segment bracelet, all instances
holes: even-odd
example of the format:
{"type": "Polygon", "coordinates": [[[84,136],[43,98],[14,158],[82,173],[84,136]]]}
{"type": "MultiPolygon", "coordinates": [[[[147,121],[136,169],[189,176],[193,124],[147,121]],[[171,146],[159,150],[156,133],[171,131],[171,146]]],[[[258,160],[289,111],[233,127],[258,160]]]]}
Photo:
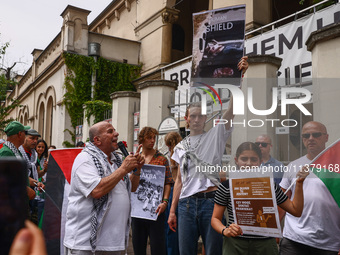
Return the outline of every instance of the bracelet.
{"type": "Polygon", "coordinates": [[[162,203],[164,203],[168,204],[169,199],[168,201],[168,199],[164,199],[163,198],[162,203]]]}
{"type": "Polygon", "coordinates": [[[229,227],[225,227],[225,229],[224,227],[221,233],[223,237],[224,235],[224,230],[228,228],[229,227]]]}
{"type": "Polygon", "coordinates": [[[134,172],[133,171],[133,175],[138,176],[140,176],[140,173],[138,174],[134,172]]]}

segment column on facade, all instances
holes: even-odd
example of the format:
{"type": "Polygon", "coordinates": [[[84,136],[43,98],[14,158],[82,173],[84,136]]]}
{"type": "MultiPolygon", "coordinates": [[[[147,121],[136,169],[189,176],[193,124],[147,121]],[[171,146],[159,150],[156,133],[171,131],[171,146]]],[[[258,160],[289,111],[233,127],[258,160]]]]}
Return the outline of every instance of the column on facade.
{"type": "Polygon", "coordinates": [[[134,113],[139,110],[140,100],[141,94],[137,92],[129,91],[119,91],[111,94],[112,104],[112,124],[114,128],[118,131],[119,135],[119,141],[126,141],[128,146],[128,151],[133,151],[134,137],[133,138],[134,128],[134,113]]]}
{"type": "MultiPolygon", "coordinates": [[[[276,114],[276,112],[268,115],[259,115],[251,112],[248,107],[248,96],[249,88],[252,88],[252,99],[253,105],[256,110],[267,110],[272,107],[273,99],[273,87],[277,87],[277,71],[281,64],[282,59],[280,58],[268,55],[257,55],[255,56],[249,56],[248,60],[249,64],[249,68],[246,73],[242,83],[242,90],[244,97],[244,114],[235,116],[234,121],[234,130],[232,134],[232,156],[234,156],[237,148],[241,143],[248,141],[254,142],[257,137],[262,134],[268,134],[272,139],[274,144],[276,143],[275,128],[278,122],[268,120],[275,119],[279,119],[276,114]]],[[[275,157],[275,150],[273,150],[273,154],[275,157]]],[[[234,100],[238,100],[235,97],[234,100]]]]}
{"type": "Polygon", "coordinates": [[[61,15],[63,18],[63,23],[61,35],[62,39],[62,49],[65,51],[74,51],[78,53],[83,55],[87,55],[88,47],[88,27],[87,18],[90,12],[90,11],[68,5],[61,15]]]}
{"type": "Polygon", "coordinates": [[[173,9],[165,8],[162,13],[162,20],[163,24],[162,33],[162,39],[161,60],[161,64],[167,64],[171,62],[172,39],[172,24],[178,19],[178,15],[179,11],[175,9],[173,9]]]}
{"type": "Polygon", "coordinates": [[[150,126],[157,129],[162,120],[167,117],[171,115],[171,110],[168,106],[173,101],[174,95],[178,85],[177,82],[164,80],[151,80],[140,83],[138,88],[141,94],[140,111],[140,128],[143,128],[145,126],[150,126]]]}
{"type": "Polygon", "coordinates": [[[330,135],[329,142],[333,142],[339,137],[336,135],[340,133],[340,112],[339,114],[340,104],[339,96],[340,94],[339,82],[340,74],[339,70],[340,48],[340,24],[338,23],[333,25],[320,29],[312,33],[311,34],[306,42],[307,48],[312,54],[313,99],[313,120],[323,123],[327,128],[330,135]]]}

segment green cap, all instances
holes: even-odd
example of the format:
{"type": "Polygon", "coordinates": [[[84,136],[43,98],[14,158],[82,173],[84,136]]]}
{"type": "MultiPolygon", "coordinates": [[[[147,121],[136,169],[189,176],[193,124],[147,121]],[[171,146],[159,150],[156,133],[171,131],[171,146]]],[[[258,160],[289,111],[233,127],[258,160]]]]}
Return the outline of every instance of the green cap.
{"type": "Polygon", "coordinates": [[[26,131],[30,129],[30,127],[29,126],[25,126],[20,123],[21,122],[16,121],[12,121],[6,126],[5,130],[4,130],[7,136],[11,136],[17,134],[22,131],[26,131]]]}

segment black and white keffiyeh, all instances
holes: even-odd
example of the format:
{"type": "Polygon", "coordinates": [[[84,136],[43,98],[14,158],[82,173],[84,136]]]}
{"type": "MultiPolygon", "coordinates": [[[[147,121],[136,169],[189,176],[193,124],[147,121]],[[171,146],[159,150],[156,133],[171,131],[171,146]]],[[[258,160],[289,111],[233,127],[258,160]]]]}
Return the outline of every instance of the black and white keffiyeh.
{"type": "Polygon", "coordinates": [[[5,145],[15,154],[16,158],[21,159],[22,159],[22,157],[18,150],[14,145],[14,144],[8,141],[7,141],[3,144],[5,145]]]}
{"type": "MultiPolygon", "coordinates": [[[[104,208],[108,201],[108,194],[107,194],[98,199],[93,199],[93,208],[91,214],[91,229],[90,242],[93,254],[95,252],[96,248],[98,226],[100,226],[100,222],[98,222],[98,217],[102,209],[104,208]]],[[[101,178],[106,177],[104,176],[105,170],[107,172],[111,172],[111,166],[107,158],[107,155],[92,143],[89,141],[83,151],[89,154],[93,160],[96,167],[98,171],[98,173],[101,178]]],[[[122,162],[118,154],[112,151],[111,155],[111,159],[113,159],[118,167],[119,168],[121,166],[122,162]]],[[[128,189],[129,184],[127,175],[124,179],[127,185],[128,189]]]]}
{"type": "Polygon", "coordinates": [[[22,155],[22,156],[27,163],[28,167],[28,176],[30,176],[32,172],[33,180],[34,178],[37,182],[39,178],[38,175],[36,163],[37,163],[37,153],[33,148],[31,151],[31,158],[28,157],[27,154],[22,145],[19,148],[19,150],[22,155]]]}
{"type": "Polygon", "coordinates": [[[218,173],[209,171],[211,164],[208,163],[199,158],[196,154],[196,150],[198,146],[201,139],[201,137],[200,137],[198,142],[194,148],[191,147],[190,143],[186,142],[187,136],[184,140],[176,145],[174,150],[179,149],[184,150],[185,152],[183,156],[183,158],[181,168],[183,172],[183,178],[186,179],[189,173],[189,161],[200,169],[206,169],[206,171],[200,171],[201,174],[202,172],[202,177],[205,177],[209,179],[214,185],[219,186],[221,182],[218,173]]]}

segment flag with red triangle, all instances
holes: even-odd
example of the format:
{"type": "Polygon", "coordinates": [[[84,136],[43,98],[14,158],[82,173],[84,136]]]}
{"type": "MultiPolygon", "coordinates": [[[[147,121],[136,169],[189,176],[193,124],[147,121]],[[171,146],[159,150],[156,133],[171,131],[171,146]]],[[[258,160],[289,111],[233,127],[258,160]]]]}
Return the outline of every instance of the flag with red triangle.
{"type": "Polygon", "coordinates": [[[328,189],[331,194],[340,208],[340,138],[336,141],[319,154],[310,164],[310,168],[317,177],[320,178],[325,185],[328,189]]]}
{"type": "Polygon", "coordinates": [[[59,255],[64,253],[63,245],[64,229],[66,217],[66,212],[71,180],[72,165],[76,157],[82,150],[82,148],[69,148],[67,149],[57,149],[51,151],[48,160],[48,168],[45,189],[46,193],[45,197],[44,216],[43,214],[42,228],[46,242],[47,251],[49,255],[59,255]]]}

